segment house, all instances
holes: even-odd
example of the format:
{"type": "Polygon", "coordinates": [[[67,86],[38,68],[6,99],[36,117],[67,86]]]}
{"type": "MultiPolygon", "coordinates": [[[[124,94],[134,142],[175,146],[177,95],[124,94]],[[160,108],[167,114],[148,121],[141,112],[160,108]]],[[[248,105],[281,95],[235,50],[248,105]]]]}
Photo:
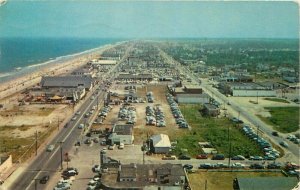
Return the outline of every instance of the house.
{"type": "Polygon", "coordinates": [[[124,124],[120,125],[122,124],[118,125],[114,125],[112,129],[111,133],[108,138],[113,146],[113,144],[119,144],[121,143],[129,145],[133,143],[134,139],[133,132],[133,125],[131,124],[124,124]]]}
{"type": "Polygon", "coordinates": [[[203,112],[205,115],[215,117],[219,115],[220,113],[220,109],[215,105],[209,103],[205,103],[204,105],[203,112]]]}
{"type": "Polygon", "coordinates": [[[113,172],[109,173],[103,173],[101,181],[104,188],[109,190],[112,189],[140,190],[142,189],[146,190],[155,189],[159,189],[182,190],[187,184],[187,177],[185,172],[181,164],[169,164],[171,163],[163,164],[136,164],[130,163],[132,164],[120,164],[117,170],[113,170],[113,172]]]}
{"type": "Polygon", "coordinates": [[[178,103],[197,104],[202,104],[209,103],[210,101],[210,96],[208,94],[204,93],[202,94],[177,94],[175,98],[175,99],[178,103]]]}
{"type": "Polygon", "coordinates": [[[298,183],[298,179],[295,177],[253,177],[249,178],[245,177],[246,178],[243,177],[239,178],[235,178],[233,182],[233,186],[234,190],[268,190],[272,189],[281,190],[293,189],[298,183]]]}
{"type": "Polygon", "coordinates": [[[151,148],[153,149],[154,153],[168,153],[171,147],[171,145],[168,135],[162,134],[157,134],[159,135],[154,135],[151,137],[150,138],[152,147],[151,148]]]}

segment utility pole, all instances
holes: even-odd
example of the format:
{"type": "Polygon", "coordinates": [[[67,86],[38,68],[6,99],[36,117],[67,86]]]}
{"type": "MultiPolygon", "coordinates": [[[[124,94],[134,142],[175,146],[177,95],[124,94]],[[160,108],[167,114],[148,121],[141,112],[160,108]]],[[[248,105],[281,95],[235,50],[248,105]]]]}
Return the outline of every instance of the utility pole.
{"type": "Polygon", "coordinates": [[[35,155],[37,156],[38,143],[37,139],[38,141],[38,134],[36,129],[35,138],[35,151],[36,149],[35,153],[37,153],[35,155]]]}
{"type": "Polygon", "coordinates": [[[63,153],[62,144],[65,142],[61,141],[57,143],[61,144],[60,145],[60,150],[61,164],[61,170],[63,170],[63,153]]]}
{"type": "Polygon", "coordinates": [[[59,124],[60,120],[59,122],[59,116],[57,119],[57,129],[59,132],[59,124]]]}

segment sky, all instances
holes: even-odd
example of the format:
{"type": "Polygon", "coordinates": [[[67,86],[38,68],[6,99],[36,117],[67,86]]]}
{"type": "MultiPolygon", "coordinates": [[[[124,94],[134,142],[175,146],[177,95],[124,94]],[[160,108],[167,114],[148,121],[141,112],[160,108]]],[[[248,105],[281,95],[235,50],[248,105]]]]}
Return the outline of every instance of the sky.
{"type": "Polygon", "coordinates": [[[28,1],[18,1],[11,0],[4,6],[0,7],[0,37],[74,37],[97,38],[299,38],[299,9],[297,3],[293,2],[277,2],[273,1],[261,2],[237,2],[232,1],[198,2],[194,1],[186,2],[163,1],[159,2],[131,1],[126,2],[115,1],[111,2],[107,1],[28,1]]]}

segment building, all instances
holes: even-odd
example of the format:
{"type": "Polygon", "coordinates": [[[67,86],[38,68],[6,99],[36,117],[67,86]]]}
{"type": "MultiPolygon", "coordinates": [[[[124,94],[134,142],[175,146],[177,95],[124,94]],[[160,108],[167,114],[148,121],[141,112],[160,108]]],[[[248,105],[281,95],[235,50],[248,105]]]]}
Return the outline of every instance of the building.
{"type": "Polygon", "coordinates": [[[202,104],[209,103],[210,101],[210,96],[208,94],[204,93],[202,94],[177,94],[175,98],[175,99],[178,103],[197,104],[202,104]]]}
{"type": "Polygon", "coordinates": [[[246,178],[240,177],[242,178],[235,178],[233,182],[233,186],[234,190],[269,190],[273,189],[280,190],[284,190],[293,189],[298,183],[298,179],[295,177],[256,177],[246,178]]]}
{"type": "Polygon", "coordinates": [[[192,94],[202,94],[202,92],[203,92],[201,87],[198,85],[185,85],[183,90],[184,90],[185,93],[192,94]]]}
{"type": "Polygon", "coordinates": [[[153,78],[152,74],[136,74],[124,73],[120,73],[117,78],[117,80],[125,80],[129,81],[127,80],[138,81],[136,80],[142,81],[146,80],[148,81],[152,81],[153,79],[153,78]]]}
{"type": "Polygon", "coordinates": [[[49,89],[50,88],[74,88],[83,87],[87,90],[90,90],[93,86],[93,80],[91,76],[80,76],[72,75],[69,75],[65,76],[43,76],[40,83],[40,86],[43,88],[49,89]]]}
{"type": "Polygon", "coordinates": [[[171,147],[171,145],[168,135],[162,134],[157,134],[159,135],[154,135],[151,137],[150,138],[152,147],[151,145],[151,149],[152,148],[154,153],[168,153],[171,147]]]}
{"type": "Polygon", "coordinates": [[[257,96],[262,97],[272,97],[276,96],[276,92],[272,87],[268,86],[264,86],[257,83],[245,83],[233,82],[231,83],[219,83],[219,88],[221,92],[225,94],[229,94],[233,96],[248,97],[253,97],[257,96]]]}
{"type": "Polygon", "coordinates": [[[118,189],[135,190],[139,190],[143,189],[145,190],[156,189],[167,190],[165,189],[172,190],[182,190],[187,184],[187,177],[185,172],[181,164],[169,164],[171,163],[163,164],[135,164],[120,164],[116,172],[113,168],[111,173],[103,173],[101,182],[105,189],[112,189],[116,190],[118,189]]]}
{"type": "Polygon", "coordinates": [[[204,104],[203,112],[205,115],[215,117],[219,115],[220,113],[220,109],[215,105],[207,103],[204,104]]]}
{"type": "Polygon", "coordinates": [[[111,144],[118,144],[123,143],[128,145],[132,144],[134,140],[133,131],[133,125],[131,124],[125,124],[123,125],[114,125],[112,129],[111,133],[108,138],[109,139],[111,144]]]}

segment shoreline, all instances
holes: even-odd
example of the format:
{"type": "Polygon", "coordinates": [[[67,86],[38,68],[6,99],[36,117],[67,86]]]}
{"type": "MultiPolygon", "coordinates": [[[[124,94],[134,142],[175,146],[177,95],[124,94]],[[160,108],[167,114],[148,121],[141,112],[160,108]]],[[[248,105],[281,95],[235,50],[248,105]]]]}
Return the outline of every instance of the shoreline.
{"type": "Polygon", "coordinates": [[[6,81],[0,82],[0,99],[2,99],[27,88],[35,85],[39,83],[42,76],[45,75],[59,75],[67,73],[80,67],[87,63],[90,60],[97,55],[101,54],[104,51],[124,42],[117,42],[112,44],[108,44],[81,52],[69,55],[61,56],[49,61],[28,66],[25,68],[29,71],[27,73],[25,69],[23,72],[25,73],[18,76],[18,72],[14,73],[14,75],[10,79],[6,81]],[[35,69],[31,71],[30,69],[35,69]]]}

